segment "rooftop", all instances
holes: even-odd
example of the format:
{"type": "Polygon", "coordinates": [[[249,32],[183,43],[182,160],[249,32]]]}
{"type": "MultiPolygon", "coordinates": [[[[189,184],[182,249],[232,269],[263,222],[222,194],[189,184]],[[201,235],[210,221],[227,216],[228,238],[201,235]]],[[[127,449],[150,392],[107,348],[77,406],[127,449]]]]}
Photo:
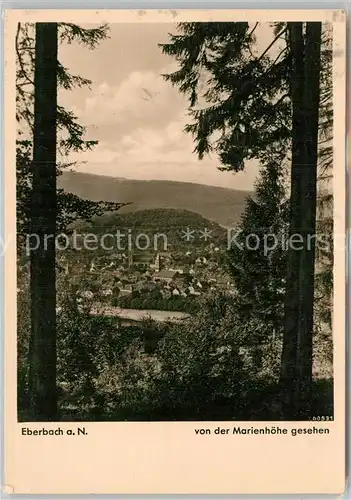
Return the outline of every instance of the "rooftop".
{"type": "Polygon", "coordinates": [[[170,271],[165,270],[161,271],[155,275],[155,278],[173,278],[177,273],[173,271],[170,271]]]}

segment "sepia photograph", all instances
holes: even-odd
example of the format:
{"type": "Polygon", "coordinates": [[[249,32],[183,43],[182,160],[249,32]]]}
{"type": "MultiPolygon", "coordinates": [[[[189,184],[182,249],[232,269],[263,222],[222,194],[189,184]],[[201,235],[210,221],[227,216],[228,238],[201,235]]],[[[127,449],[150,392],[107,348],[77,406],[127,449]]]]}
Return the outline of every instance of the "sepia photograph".
{"type": "Polygon", "coordinates": [[[333,22],[238,22],[178,22],[175,17],[166,23],[119,23],[19,22],[13,42],[16,61],[17,376],[18,422],[68,421],[250,421],[333,420],[333,128],[333,48],[333,22]]]}
{"type": "Polygon", "coordinates": [[[4,492],[11,494],[267,494],[342,494],[345,488],[345,309],[345,258],[346,14],[340,10],[47,10],[6,10],[4,20],[4,233],[0,249],[5,262],[4,421],[4,492]]]}

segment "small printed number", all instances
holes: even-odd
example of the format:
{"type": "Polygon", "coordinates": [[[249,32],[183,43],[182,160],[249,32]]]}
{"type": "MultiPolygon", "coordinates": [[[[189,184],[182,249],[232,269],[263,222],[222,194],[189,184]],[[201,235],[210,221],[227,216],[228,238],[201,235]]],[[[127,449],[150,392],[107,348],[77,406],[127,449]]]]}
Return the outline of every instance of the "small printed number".
{"type": "Polygon", "coordinates": [[[331,416],[319,416],[315,417],[312,417],[312,421],[333,421],[333,417],[331,416]]]}

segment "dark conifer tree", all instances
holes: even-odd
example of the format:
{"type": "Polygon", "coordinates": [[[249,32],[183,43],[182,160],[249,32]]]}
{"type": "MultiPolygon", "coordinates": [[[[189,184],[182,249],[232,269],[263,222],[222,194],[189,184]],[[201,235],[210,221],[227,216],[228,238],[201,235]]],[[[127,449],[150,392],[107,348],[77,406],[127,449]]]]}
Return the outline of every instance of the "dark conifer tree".
{"type": "MultiPolygon", "coordinates": [[[[57,102],[57,92],[60,87],[67,90],[90,85],[91,81],[71,73],[57,59],[58,42],[72,44],[75,40],[93,50],[101,40],[107,37],[108,29],[106,25],[90,29],[85,29],[70,23],[19,24],[15,41],[17,69],[16,76],[16,116],[19,127],[16,154],[17,186],[17,207],[18,251],[19,262],[25,263],[24,247],[27,233],[36,233],[40,242],[40,247],[31,253],[30,272],[31,310],[31,330],[28,353],[21,350],[22,363],[18,363],[18,372],[21,383],[20,401],[31,406],[31,419],[52,420],[57,418],[56,369],[56,264],[54,237],[61,232],[68,232],[70,223],[79,218],[88,220],[109,210],[118,210],[122,204],[84,200],[57,187],[56,180],[65,168],[74,167],[74,162],[57,162],[57,153],[64,157],[72,151],[86,151],[94,147],[98,142],[84,139],[85,129],[77,120],[76,116],[57,102]],[[23,370],[23,358],[28,356],[28,370],[23,370]]],[[[28,343],[20,338],[19,343],[28,343]]]]}
{"type": "Polygon", "coordinates": [[[265,341],[280,337],[283,330],[283,318],[286,277],[286,235],[288,223],[288,203],[286,194],[284,164],[272,162],[266,166],[262,166],[259,177],[255,185],[254,195],[248,198],[245,209],[236,233],[235,242],[228,253],[230,271],[237,293],[235,304],[240,319],[243,323],[252,317],[262,325],[261,332],[252,332],[252,341],[260,340],[265,341]]]}
{"type": "MultiPolygon", "coordinates": [[[[19,235],[19,250],[23,243],[21,236],[28,233],[30,220],[30,207],[32,176],[31,166],[33,142],[34,110],[34,71],[35,25],[31,23],[19,23],[15,39],[17,69],[16,74],[16,116],[18,124],[18,136],[16,152],[17,194],[17,228],[19,235]]],[[[57,228],[59,232],[68,231],[69,224],[79,218],[89,221],[96,215],[101,215],[107,211],[117,211],[122,205],[118,203],[100,202],[84,200],[77,196],[57,188],[57,228]]],[[[58,103],[56,116],[57,120],[57,151],[63,159],[68,156],[70,152],[89,151],[99,143],[94,140],[85,140],[85,134],[86,130],[72,111],[62,106],[58,103]]],[[[58,38],[60,44],[80,43],[92,51],[100,42],[108,37],[108,25],[103,25],[93,28],[83,28],[70,23],[58,23],[58,38]]],[[[58,61],[57,74],[57,88],[72,91],[77,88],[90,87],[91,81],[72,72],[58,61]]],[[[74,168],[75,163],[68,160],[56,162],[56,175],[60,176],[65,169],[74,168]]]]}
{"type": "Polygon", "coordinates": [[[304,92],[301,106],[303,110],[304,126],[304,133],[303,168],[301,174],[301,191],[300,195],[301,215],[301,233],[304,247],[300,253],[299,278],[300,289],[299,294],[299,326],[297,340],[296,364],[297,368],[296,379],[296,384],[293,391],[294,399],[293,405],[296,414],[304,416],[311,408],[314,315],[315,269],[316,239],[317,180],[320,90],[321,50],[321,38],[322,28],[321,23],[315,22],[306,23],[304,63],[304,92]]]}
{"type": "Polygon", "coordinates": [[[187,131],[193,134],[196,146],[195,150],[200,159],[206,154],[213,152],[218,154],[224,169],[238,171],[244,169],[244,160],[255,158],[264,163],[274,161],[281,155],[291,158],[291,204],[289,230],[291,235],[296,233],[302,235],[304,248],[301,252],[289,248],[285,314],[285,329],[281,379],[283,391],[290,395],[284,409],[288,417],[297,412],[302,399],[306,402],[309,398],[312,371],[311,342],[313,326],[313,315],[314,249],[308,252],[305,243],[315,229],[316,205],[317,138],[318,130],[320,46],[321,23],[276,23],[272,42],[263,50],[258,53],[254,34],[258,23],[252,27],[245,23],[189,23],[179,25],[179,35],[170,35],[170,43],[162,45],[163,52],[176,58],[179,64],[179,70],[164,77],[189,97],[189,111],[195,122],[186,127],[187,131]],[[273,57],[269,51],[274,45],[277,50],[273,57]],[[306,390],[301,389],[303,384],[307,384],[306,390]]]}

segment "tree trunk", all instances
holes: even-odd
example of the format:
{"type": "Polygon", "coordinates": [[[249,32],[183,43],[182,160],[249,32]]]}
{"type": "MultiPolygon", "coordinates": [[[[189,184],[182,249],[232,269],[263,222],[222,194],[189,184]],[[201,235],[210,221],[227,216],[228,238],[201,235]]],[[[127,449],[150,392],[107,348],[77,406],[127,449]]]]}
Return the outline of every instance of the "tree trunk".
{"type": "Polygon", "coordinates": [[[302,23],[291,23],[290,28],[293,63],[292,84],[293,130],[291,189],[290,237],[294,234],[300,235],[295,248],[290,240],[288,256],[287,285],[285,312],[285,323],[281,375],[281,384],[284,391],[285,418],[293,418],[307,414],[311,398],[312,370],[312,343],[314,303],[314,275],[316,212],[316,184],[318,135],[321,23],[307,23],[305,41],[303,36],[302,23]]]}
{"type": "Polygon", "coordinates": [[[301,182],[301,207],[302,219],[301,232],[303,239],[303,248],[301,252],[299,276],[300,288],[300,304],[299,317],[300,327],[298,331],[296,360],[297,380],[295,387],[295,406],[298,413],[308,411],[311,401],[312,377],[312,349],[314,322],[314,294],[315,260],[316,214],[318,139],[320,88],[321,44],[321,22],[307,23],[305,49],[305,80],[303,104],[305,116],[304,120],[305,128],[304,155],[305,159],[302,171],[301,182]]]}
{"type": "Polygon", "coordinates": [[[30,258],[31,322],[31,332],[29,362],[29,388],[30,408],[33,419],[39,421],[57,420],[56,359],[56,304],[55,259],[56,207],[56,125],[57,103],[57,23],[36,23],[36,29],[34,89],[34,131],[33,148],[31,216],[31,233],[37,235],[38,248],[31,251],[30,258]]]}
{"type": "MultiPolygon", "coordinates": [[[[302,110],[302,106],[304,83],[304,51],[303,22],[292,22],[288,24],[290,49],[292,56],[291,90],[292,112],[292,152],[290,208],[289,243],[295,234],[300,234],[301,220],[300,193],[301,189],[301,166],[303,162],[304,121],[302,110]]],[[[284,392],[283,397],[284,412],[288,415],[292,412],[291,399],[296,377],[296,358],[297,338],[299,326],[299,272],[300,252],[297,246],[289,244],[287,266],[287,274],[284,319],[284,331],[283,348],[280,381],[284,392]]]]}

